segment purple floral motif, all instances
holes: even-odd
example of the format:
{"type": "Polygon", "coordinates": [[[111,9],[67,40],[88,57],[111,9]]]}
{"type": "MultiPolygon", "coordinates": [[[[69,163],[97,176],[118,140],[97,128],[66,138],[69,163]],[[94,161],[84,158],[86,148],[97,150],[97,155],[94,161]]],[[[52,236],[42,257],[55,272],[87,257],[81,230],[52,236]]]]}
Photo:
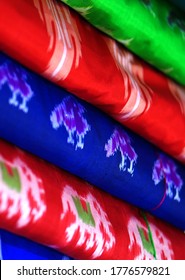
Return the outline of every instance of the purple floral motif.
{"type": "Polygon", "coordinates": [[[167,187],[166,194],[168,197],[173,198],[179,202],[180,202],[180,200],[179,193],[182,187],[183,183],[183,182],[176,170],[176,166],[173,161],[163,154],[160,154],[154,165],[153,171],[152,178],[156,186],[158,184],[164,179],[167,187]],[[175,195],[174,193],[175,191],[175,195]]]}
{"type": "Polygon", "coordinates": [[[79,148],[83,149],[84,145],[84,138],[87,132],[90,131],[90,125],[88,124],[86,119],[82,116],[85,112],[85,108],[79,103],[77,102],[75,98],[68,96],[57,106],[55,108],[52,112],[50,118],[53,128],[56,129],[63,125],[68,133],[68,137],[67,142],[73,144],[74,146],[76,141],[76,145],[75,149],[79,148]]]}
{"type": "Polygon", "coordinates": [[[114,131],[111,137],[108,141],[108,142],[105,146],[105,151],[107,152],[106,156],[109,157],[114,155],[118,150],[120,151],[122,160],[120,164],[119,165],[120,170],[126,171],[124,170],[128,169],[127,170],[131,175],[133,175],[134,169],[134,164],[136,164],[137,159],[137,155],[135,151],[131,145],[131,142],[129,137],[124,131],[124,130],[119,127],[117,127],[114,131]],[[128,168],[127,167],[127,160],[129,160],[130,164],[128,168]]]}
{"type": "Polygon", "coordinates": [[[4,84],[7,84],[9,88],[13,95],[12,94],[12,98],[9,99],[9,104],[13,105],[14,106],[19,106],[19,109],[26,113],[28,112],[27,102],[32,98],[33,94],[33,92],[31,88],[27,82],[27,75],[25,71],[20,67],[17,66],[13,63],[9,61],[0,66],[0,90],[4,84]],[[22,103],[19,105],[18,97],[19,95],[22,99],[22,103]]]}

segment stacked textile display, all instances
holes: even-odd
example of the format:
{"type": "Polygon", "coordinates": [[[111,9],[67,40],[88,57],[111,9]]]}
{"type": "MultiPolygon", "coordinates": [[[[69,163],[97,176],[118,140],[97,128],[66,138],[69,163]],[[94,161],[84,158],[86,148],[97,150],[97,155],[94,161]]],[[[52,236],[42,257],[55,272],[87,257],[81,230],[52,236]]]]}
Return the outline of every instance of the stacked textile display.
{"type": "MultiPolygon", "coordinates": [[[[82,18],[61,3],[54,0],[43,1],[33,0],[28,1],[20,0],[1,1],[0,7],[4,12],[1,17],[0,28],[0,42],[2,50],[10,56],[29,68],[51,80],[72,93],[105,111],[117,120],[159,147],[166,152],[185,163],[185,124],[184,120],[185,108],[185,89],[154,70],[146,64],[138,59],[114,41],[103,35],[84,21],[82,18]],[[29,32],[29,41],[27,36],[29,32]]],[[[181,58],[182,65],[185,65],[181,58]]]]}
{"type": "Polygon", "coordinates": [[[22,151],[1,141],[0,146],[1,150],[0,155],[0,171],[1,176],[0,187],[0,227],[56,249],[78,259],[184,259],[185,255],[185,237],[184,233],[127,204],[108,195],[77,178],[22,151]]]}
{"type": "MultiPolygon", "coordinates": [[[[17,257],[22,254],[22,243],[28,259],[67,259],[71,257],[77,259],[185,259],[184,241],[185,219],[184,212],[185,188],[185,172],[182,163],[185,163],[185,89],[135,56],[114,40],[101,33],[85,21],[75,12],[59,1],[51,0],[11,0],[0,3],[0,7],[3,12],[0,24],[0,41],[2,52],[0,56],[0,137],[23,149],[20,150],[4,141],[0,140],[0,227],[23,237],[12,236],[12,240],[19,240],[20,245],[13,247],[2,238],[2,248],[10,249],[6,256],[10,258],[12,252],[17,250],[17,257]],[[144,139],[122,126],[123,124],[146,139],[144,139]],[[112,117],[106,115],[91,105],[96,106],[112,117]],[[39,159],[23,151],[25,150],[40,157],[39,159]],[[30,252],[31,243],[36,252],[30,252]],[[58,253],[46,247],[53,247],[58,253]],[[82,179],[76,178],[72,174],[76,175],[82,179]],[[52,165],[41,159],[49,161],[52,165]]],[[[184,66],[184,49],[183,20],[177,10],[178,20],[171,18],[175,7],[165,4],[159,8],[158,1],[133,1],[129,4],[124,0],[121,7],[123,11],[122,16],[113,7],[114,1],[108,6],[105,1],[87,1],[82,8],[82,1],[64,1],[69,4],[97,27],[114,37],[159,69],[183,84],[184,66]],[[137,24],[132,18],[140,11],[137,24]],[[123,24],[115,26],[114,16],[123,24]],[[130,19],[125,21],[123,15],[130,15],[130,19]],[[163,34],[163,43],[157,38],[163,34]],[[141,27],[148,23],[146,31],[141,27]],[[128,34],[134,38],[124,39],[128,34]]],[[[2,231],[0,236],[11,237],[10,233],[2,231]]]]}
{"type": "Polygon", "coordinates": [[[118,197],[146,210],[184,230],[185,230],[185,216],[180,214],[185,211],[185,190],[184,186],[185,178],[184,167],[140,137],[126,129],[91,105],[78,99],[68,92],[27,70],[11,59],[4,55],[0,55],[0,83],[1,87],[0,104],[0,136],[5,139],[30,152],[82,178],[92,184],[118,197]]]}
{"type": "Polygon", "coordinates": [[[183,15],[177,10],[164,1],[161,6],[161,1],[153,0],[134,0],[130,1],[122,0],[111,0],[111,4],[109,0],[89,0],[85,1],[81,0],[61,0],[76,10],[85,18],[95,26],[112,37],[120,42],[128,48],[148,62],[156,67],[185,86],[184,75],[185,77],[185,53],[184,55],[185,33],[183,15]],[[177,23],[181,21],[181,25],[177,23]],[[176,16],[174,17],[174,12],[176,16]]]}

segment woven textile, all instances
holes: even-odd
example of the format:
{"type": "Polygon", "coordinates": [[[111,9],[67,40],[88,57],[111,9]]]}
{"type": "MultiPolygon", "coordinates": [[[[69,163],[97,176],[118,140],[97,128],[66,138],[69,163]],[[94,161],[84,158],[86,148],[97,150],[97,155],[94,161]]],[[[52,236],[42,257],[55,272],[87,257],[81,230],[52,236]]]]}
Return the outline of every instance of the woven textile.
{"type": "Polygon", "coordinates": [[[185,218],[183,214],[185,210],[185,190],[184,186],[185,178],[184,166],[174,160],[163,153],[144,139],[124,128],[106,115],[91,105],[81,100],[59,87],[22,67],[17,63],[5,56],[1,55],[0,60],[0,83],[1,87],[0,94],[0,137],[1,137],[30,152],[86,180],[96,186],[120,198],[149,211],[180,228],[185,229],[185,218]]]}
{"type": "Polygon", "coordinates": [[[53,249],[47,247],[34,242],[30,240],[16,235],[11,233],[4,230],[0,230],[0,259],[3,260],[67,260],[71,259],[69,257],[62,254],[53,249]]]}
{"type": "Polygon", "coordinates": [[[185,21],[184,15],[182,14],[167,2],[155,0],[134,0],[130,1],[124,0],[86,0],[61,0],[73,8],[92,24],[104,32],[120,42],[133,52],[171,77],[180,83],[185,84],[184,78],[185,74],[185,21]]]}
{"type": "MultiPolygon", "coordinates": [[[[1,1],[0,6],[2,12],[0,24],[0,45],[2,50],[36,72],[43,75],[54,82],[68,90],[79,97],[100,108],[120,122],[130,128],[174,157],[185,163],[185,89],[179,86],[138,59],[113,40],[103,35],[87,23],[76,13],[70,10],[63,4],[53,0],[32,0],[28,1],[20,0],[11,0],[7,1],[1,1]]],[[[183,59],[179,59],[182,66],[184,66],[183,59]]],[[[140,6],[145,10],[145,8],[141,2],[140,6]]],[[[168,51],[171,44],[163,44],[168,46],[168,51]]],[[[172,38],[169,42],[173,42],[172,38]]]]}
{"type": "Polygon", "coordinates": [[[81,180],[22,151],[1,141],[0,144],[0,227],[36,241],[55,248],[56,250],[64,252],[74,258],[81,259],[185,259],[185,237],[184,233],[127,204],[108,195],[81,180]]]}

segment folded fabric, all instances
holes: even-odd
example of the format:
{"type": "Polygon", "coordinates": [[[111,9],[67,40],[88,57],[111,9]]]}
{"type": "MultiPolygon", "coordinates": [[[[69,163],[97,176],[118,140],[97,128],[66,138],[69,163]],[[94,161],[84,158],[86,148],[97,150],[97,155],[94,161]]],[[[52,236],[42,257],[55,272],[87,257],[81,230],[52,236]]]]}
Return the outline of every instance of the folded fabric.
{"type": "Polygon", "coordinates": [[[111,2],[108,0],[60,0],[77,11],[92,24],[99,29],[120,42],[136,54],[166,74],[180,83],[185,85],[184,79],[185,75],[185,22],[184,15],[178,10],[167,2],[155,0],[134,0],[130,1],[124,0],[112,0],[111,2]],[[176,16],[175,21],[173,17],[174,11],[176,16]]]}
{"type": "Polygon", "coordinates": [[[30,240],[16,235],[11,233],[4,230],[0,230],[0,259],[3,260],[67,260],[71,259],[71,258],[55,250],[39,244],[34,242],[30,240]]]}
{"type": "MultiPolygon", "coordinates": [[[[173,16],[173,20],[175,20],[171,23],[176,24],[185,31],[185,25],[184,20],[183,18],[181,22],[178,17],[174,11],[173,16]]],[[[181,9],[183,9],[185,12],[185,1],[183,0],[167,0],[172,3],[181,9]]]]}
{"type": "MultiPolygon", "coordinates": [[[[28,1],[20,0],[0,1],[1,16],[0,27],[0,45],[2,50],[26,66],[39,73],[83,99],[105,111],[117,120],[159,147],[166,152],[185,163],[185,89],[177,85],[163,75],[157,72],[125,50],[122,46],[102,34],[83,20],[78,14],[70,10],[63,4],[53,0],[32,0],[28,1]]],[[[164,43],[164,46],[170,50],[170,44],[164,43]]],[[[179,59],[179,62],[184,66],[183,59],[179,59]]],[[[169,41],[173,43],[173,36],[169,41]]],[[[170,54],[171,58],[175,57],[170,54]]]]}
{"type": "Polygon", "coordinates": [[[79,259],[185,259],[185,236],[183,232],[119,200],[114,198],[79,179],[20,150],[0,140],[0,227],[49,246],[50,246],[75,258],[79,259]]]}
{"type": "Polygon", "coordinates": [[[0,55],[0,62],[0,136],[10,142],[82,178],[92,184],[118,197],[153,213],[157,216],[185,230],[185,215],[181,215],[185,210],[185,190],[184,186],[185,178],[184,166],[176,162],[139,136],[127,130],[103,113],[91,105],[77,98],[41,77],[27,70],[6,56],[0,55]]]}

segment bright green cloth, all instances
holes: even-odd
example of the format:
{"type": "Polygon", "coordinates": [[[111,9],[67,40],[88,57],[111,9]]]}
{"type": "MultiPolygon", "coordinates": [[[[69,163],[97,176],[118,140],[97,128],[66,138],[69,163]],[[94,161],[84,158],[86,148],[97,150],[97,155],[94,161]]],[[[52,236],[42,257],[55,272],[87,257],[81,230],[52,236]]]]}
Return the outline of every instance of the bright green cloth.
{"type": "Polygon", "coordinates": [[[185,18],[170,4],[164,1],[150,0],[61,0],[77,11],[92,24],[96,27],[120,42],[136,54],[183,85],[185,85],[185,31],[183,27],[185,26],[185,18]]]}

